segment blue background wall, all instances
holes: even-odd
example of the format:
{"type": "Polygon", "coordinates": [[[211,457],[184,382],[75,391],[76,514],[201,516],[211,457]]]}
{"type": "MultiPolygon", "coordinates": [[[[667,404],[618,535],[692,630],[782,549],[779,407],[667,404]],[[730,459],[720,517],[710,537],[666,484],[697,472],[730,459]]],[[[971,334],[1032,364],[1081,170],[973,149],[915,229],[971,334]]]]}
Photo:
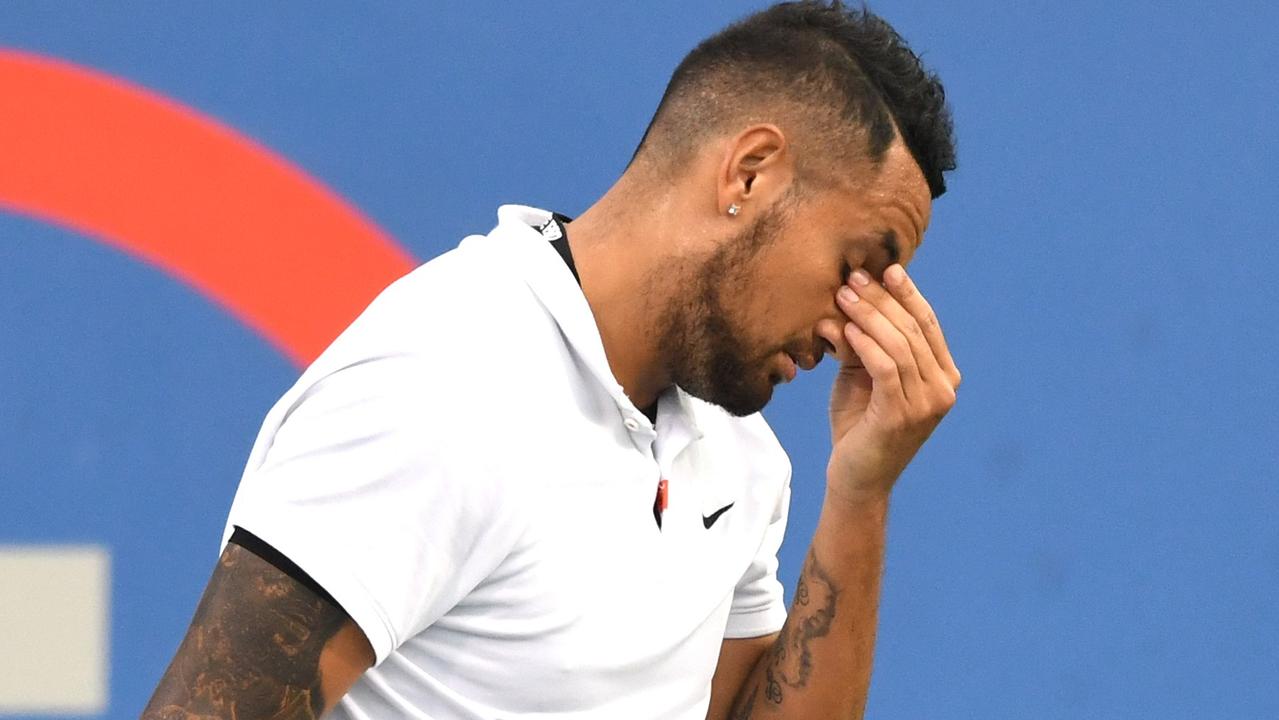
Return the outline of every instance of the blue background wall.
{"type": "MultiPolygon", "coordinates": [[[[904,477],[896,492],[870,716],[920,718],[1279,718],[1279,478],[1275,250],[1279,13],[1274,4],[899,2],[876,4],[942,75],[954,106],[962,156],[913,271],[938,309],[966,378],[960,403],[904,477]]],[[[0,45],[60,58],[129,80],[220,120],[291,160],[357,206],[420,259],[492,226],[497,204],[518,201],[580,213],[625,165],[676,62],[697,40],[757,5],[725,2],[396,4],[348,9],[338,4],[54,4],[29,2],[0,5],[0,45]]],[[[214,560],[225,512],[261,416],[298,373],[285,358],[196,291],[133,258],[51,224],[0,211],[0,544],[90,542],[108,546],[113,556],[111,719],[136,716],[181,636],[214,560]]],[[[767,411],[796,467],[792,531],[783,555],[785,582],[792,583],[818,511],[826,452],[827,367],[785,389],[767,411]]]]}

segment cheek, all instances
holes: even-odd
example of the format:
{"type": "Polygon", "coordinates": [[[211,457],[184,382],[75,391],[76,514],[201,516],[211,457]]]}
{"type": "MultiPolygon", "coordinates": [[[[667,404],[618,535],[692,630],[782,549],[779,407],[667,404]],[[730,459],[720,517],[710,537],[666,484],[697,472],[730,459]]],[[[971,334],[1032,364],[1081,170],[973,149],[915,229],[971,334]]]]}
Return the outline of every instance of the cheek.
{"type": "Polygon", "coordinates": [[[755,282],[743,287],[741,293],[735,293],[738,299],[736,307],[732,308],[743,335],[759,350],[771,352],[806,332],[819,318],[827,306],[833,304],[834,287],[828,282],[819,284],[792,266],[785,271],[771,270],[758,274],[755,282]]]}

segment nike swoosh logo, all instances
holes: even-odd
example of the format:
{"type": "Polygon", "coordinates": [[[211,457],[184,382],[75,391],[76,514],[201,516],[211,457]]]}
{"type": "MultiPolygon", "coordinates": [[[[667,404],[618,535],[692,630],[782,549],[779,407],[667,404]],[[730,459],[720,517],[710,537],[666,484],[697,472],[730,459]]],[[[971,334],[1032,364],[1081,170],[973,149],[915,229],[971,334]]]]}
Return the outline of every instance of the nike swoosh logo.
{"type": "Polygon", "coordinates": [[[729,503],[729,504],[717,510],[709,516],[703,516],[703,521],[705,529],[710,529],[714,523],[718,520],[720,516],[730,509],[736,503],[729,503]]]}

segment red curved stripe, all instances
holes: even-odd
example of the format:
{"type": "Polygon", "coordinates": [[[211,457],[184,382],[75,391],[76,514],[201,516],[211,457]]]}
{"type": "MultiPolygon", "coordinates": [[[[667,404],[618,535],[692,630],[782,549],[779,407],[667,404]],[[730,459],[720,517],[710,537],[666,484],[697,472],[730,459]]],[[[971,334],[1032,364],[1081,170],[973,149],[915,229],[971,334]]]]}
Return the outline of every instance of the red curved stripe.
{"type": "Polygon", "coordinates": [[[170,100],[120,80],[63,62],[20,52],[0,51],[0,206],[67,226],[127,251],[185,281],[226,308],[300,365],[309,362],[356,316],[378,291],[413,267],[411,256],[343,200],[282,158],[224,126],[170,100]]]}

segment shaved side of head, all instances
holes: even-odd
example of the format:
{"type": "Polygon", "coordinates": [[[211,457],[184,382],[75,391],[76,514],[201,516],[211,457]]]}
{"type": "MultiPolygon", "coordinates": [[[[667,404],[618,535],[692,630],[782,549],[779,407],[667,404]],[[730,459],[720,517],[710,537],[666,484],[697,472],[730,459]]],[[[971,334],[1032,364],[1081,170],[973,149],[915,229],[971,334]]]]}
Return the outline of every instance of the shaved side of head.
{"type": "Polygon", "coordinates": [[[801,177],[836,175],[851,180],[866,168],[876,169],[892,142],[900,136],[922,170],[934,199],[945,191],[943,173],[956,167],[951,117],[940,82],[889,24],[866,9],[850,10],[839,3],[805,1],[778,4],[743,19],[699,44],[677,67],[632,162],[674,175],[709,141],[757,123],[776,123],[789,137],[801,177]]]}

